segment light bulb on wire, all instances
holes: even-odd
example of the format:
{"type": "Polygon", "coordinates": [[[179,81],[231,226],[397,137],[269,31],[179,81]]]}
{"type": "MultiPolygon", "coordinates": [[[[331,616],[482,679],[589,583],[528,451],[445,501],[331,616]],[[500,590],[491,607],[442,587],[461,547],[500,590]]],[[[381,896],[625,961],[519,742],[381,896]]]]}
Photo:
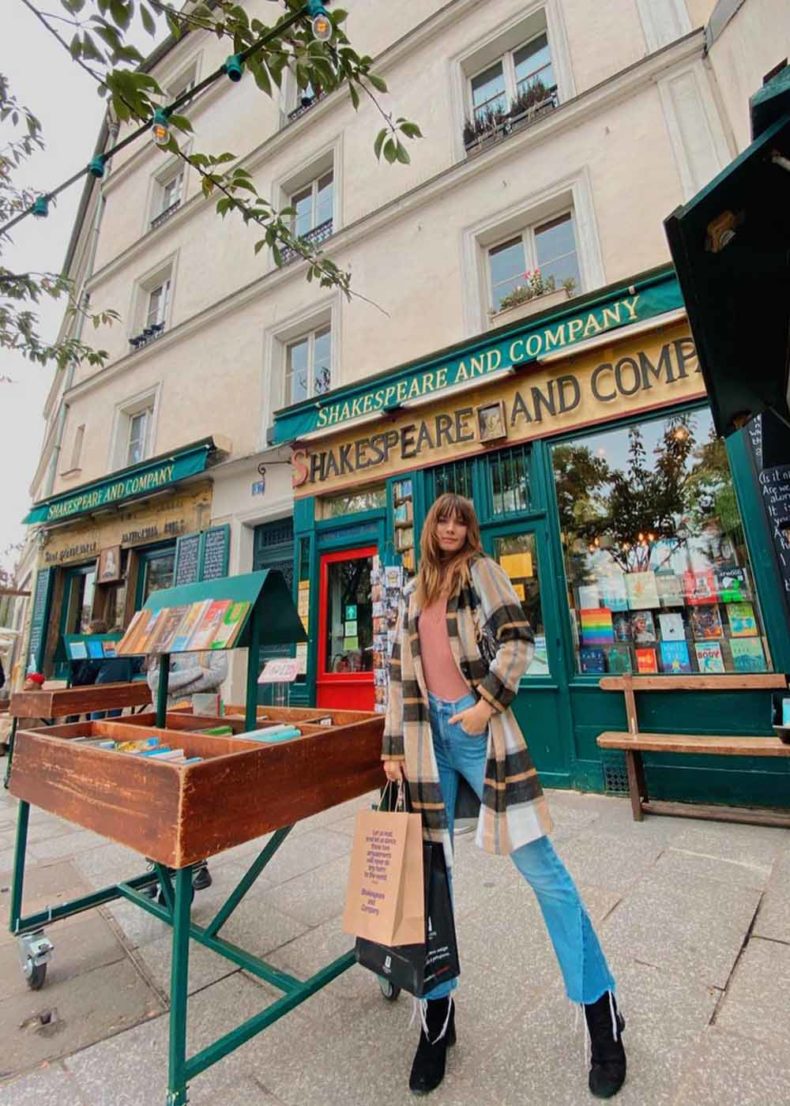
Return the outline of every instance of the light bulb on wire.
{"type": "Polygon", "coordinates": [[[331,39],[333,32],[333,27],[328,14],[321,0],[308,0],[308,12],[311,18],[312,31],[315,38],[319,41],[325,42],[331,39]]]}
{"type": "Polygon", "coordinates": [[[165,146],[169,143],[171,135],[167,110],[159,108],[155,111],[152,122],[151,131],[152,138],[155,144],[161,147],[165,146]]]}

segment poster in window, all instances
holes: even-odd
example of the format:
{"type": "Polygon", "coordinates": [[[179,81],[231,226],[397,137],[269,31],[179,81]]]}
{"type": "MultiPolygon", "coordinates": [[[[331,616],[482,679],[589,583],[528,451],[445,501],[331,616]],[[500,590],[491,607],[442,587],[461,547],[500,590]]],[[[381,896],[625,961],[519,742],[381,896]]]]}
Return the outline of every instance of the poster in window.
{"type": "Polygon", "coordinates": [[[661,641],[660,649],[662,672],[670,674],[684,674],[692,671],[688,647],[685,641],[661,641]]]}
{"type": "Polygon", "coordinates": [[[750,602],[739,602],[726,605],[726,611],[732,637],[750,637],[757,636],[758,630],[753,607],[750,602]]]}
{"type": "Polygon", "coordinates": [[[637,645],[656,643],[657,638],[654,620],[652,614],[649,610],[635,611],[631,616],[633,640],[637,645]]]}
{"type": "Polygon", "coordinates": [[[719,611],[717,606],[708,607],[700,606],[689,611],[689,622],[694,639],[699,640],[719,639],[723,637],[723,629],[719,611]]]}
{"type": "Polygon", "coordinates": [[[633,668],[630,648],[626,645],[619,644],[609,647],[606,651],[607,671],[612,674],[629,674],[633,672],[633,668]]]}
{"type": "Polygon", "coordinates": [[[764,671],[766,667],[765,657],[759,638],[732,638],[729,644],[732,654],[735,671],[748,672],[764,671]]]}

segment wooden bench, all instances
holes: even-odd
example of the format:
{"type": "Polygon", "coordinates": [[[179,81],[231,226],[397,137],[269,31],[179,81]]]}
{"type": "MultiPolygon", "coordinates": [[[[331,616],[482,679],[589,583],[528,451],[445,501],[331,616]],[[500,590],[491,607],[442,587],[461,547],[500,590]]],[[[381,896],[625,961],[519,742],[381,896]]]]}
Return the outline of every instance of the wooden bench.
{"type": "Polygon", "coordinates": [[[681,816],[775,826],[790,827],[790,811],[650,800],[642,757],[643,751],[695,755],[789,757],[790,748],[776,736],[723,736],[640,732],[635,693],[642,691],[702,691],[787,689],[787,678],[781,674],[731,675],[715,676],[692,675],[684,676],[614,676],[601,678],[599,687],[624,693],[628,732],[604,732],[597,737],[599,748],[622,750],[625,754],[630,798],[634,820],[643,820],[645,813],[681,816]]]}

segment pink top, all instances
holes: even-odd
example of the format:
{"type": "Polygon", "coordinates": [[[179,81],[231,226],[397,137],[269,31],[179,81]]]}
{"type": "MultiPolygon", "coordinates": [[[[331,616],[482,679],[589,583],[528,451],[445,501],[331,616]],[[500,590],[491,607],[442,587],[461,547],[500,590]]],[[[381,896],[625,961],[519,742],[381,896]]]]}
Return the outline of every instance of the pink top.
{"type": "Polygon", "coordinates": [[[447,628],[446,605],[446,598],[441,598],[423,609],[419,614],[418,628],[423,669],[427,688],[431,693],[444,700],[453,702],[469,694],[469,688],[460,673],[452,652],[447,628]]]}

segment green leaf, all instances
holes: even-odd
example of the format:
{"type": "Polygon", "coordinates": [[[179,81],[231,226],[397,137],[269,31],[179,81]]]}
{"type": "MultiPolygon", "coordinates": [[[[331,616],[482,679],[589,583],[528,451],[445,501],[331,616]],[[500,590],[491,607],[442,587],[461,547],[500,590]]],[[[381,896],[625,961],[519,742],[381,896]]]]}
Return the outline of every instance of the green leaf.
{"type": "Polygon", "coordinates": [[[154,36],[156,32],[156,23],[153,17],[147,7],[141,5],[140,14],[143,26],[145,30],[150,36],[154,36]]]}
{"type": "Polygon", "coordinates": [[[386,82],[379,75],[372,73],[368,73],[367,78],[370,83],[375,89],[381,93],[386,93],[388,90],[386,82]]]}
{"type": "Polygon", "coordinates": [[[418,125],[412,122],[405,121],[400,124],[400,129],[404,136],[408,138],[422,138],[422,133],[418,125]]]}
{"type": "Polygon", "coordinates": [[[410,164],[410,157],[406,149],[400,141],[396,141],[396,157],[397,161],[403,164],[410,164]]]}
{"type": "Polygon", "coordinates": [[[380,160],[383,146],[388,134],[387,128],[383,128],[377,135],[374,145],[374,152],[377,159],[380,160]]]}
{"type": "Polygon", "coordinates": [[[194,129],[188,117],[181,115],[174,114],[169,117],[170,124],[180,130],[186,133],[192,133],[194,129]]]}
{"type": "Polygon", "coordinates": [[[254,252],[256,256],[260,251],[266,244],[266,240],[265,238],[258,241],[254,244],[254,252]]]}
{"type": "Polygon", "coordinates": [[[389,164],[393,164],[397,159],[397,151],[394,140],[392,138],[388,138],[383,145],[383,153],[386,160],[389,164]]]}
{"type": "Polygon", "coordinates": [[[360,105],[360,99],[358,91],[353,83],[349,83],[349,89],[350,97],[354,110],[357,111],[360,105]]]}

